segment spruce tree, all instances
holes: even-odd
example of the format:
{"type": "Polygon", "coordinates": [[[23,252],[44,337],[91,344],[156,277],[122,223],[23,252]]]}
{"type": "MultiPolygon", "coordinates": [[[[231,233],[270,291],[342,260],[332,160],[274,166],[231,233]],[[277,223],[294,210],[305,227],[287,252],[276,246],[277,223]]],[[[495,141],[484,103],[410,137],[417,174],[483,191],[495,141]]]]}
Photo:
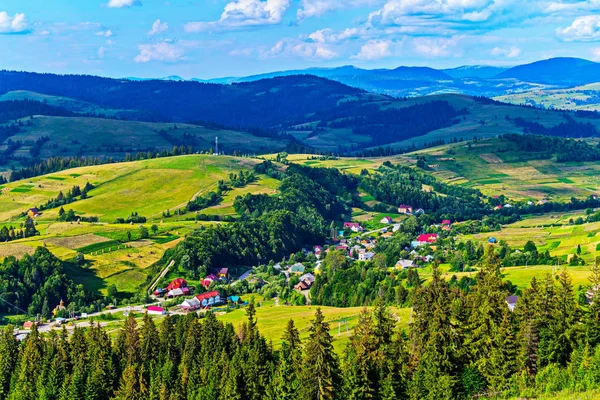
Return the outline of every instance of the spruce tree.
{"type": "Polygon", "coordinates": [[[341,398],[341,380],[338,360],[333,349],[333,338],[329,332],[329,324],[324,321],[324,315],[319,307],[315,314],[315,318],[309,328],[309,338],[305,348],[305,352],[303,380],[303,398],[308,399],[325,400],[341,398]]]}
{"type": "Polygon", "coordinates": [[[7,399],[10,389],[11,378],[16,367],[18,358],[18,343],[13,334],[13,326],[9,325],[2,330],[0,338],[0,400],[7,399]]]}
{"type": "Polygon", "coordinates": [[[293,400],[298,398],[300,386],[301,386],[302,346],[298,331],[292,319],[290,319],[283,337],[281,346],[279,363],[274,382],[274,399],[289,400],[293,400]]]}
{"type": "Polygon", "coordinates": [[[591,269],[591,276],[588,278],[591,284],[590,292],[592,297],[589,300],[589,309],[585,319],[585,338],[588,345],[593,349],[600,343],[600,267],[597,258],[591,269]]]}

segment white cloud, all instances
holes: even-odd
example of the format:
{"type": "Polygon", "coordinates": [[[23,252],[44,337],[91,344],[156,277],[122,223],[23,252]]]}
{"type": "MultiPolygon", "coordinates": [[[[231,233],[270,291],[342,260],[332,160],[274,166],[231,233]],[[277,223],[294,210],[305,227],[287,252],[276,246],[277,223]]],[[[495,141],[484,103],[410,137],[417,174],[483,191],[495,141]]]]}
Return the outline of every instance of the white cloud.
{"type": "Polygon", "coordinates": [[[593,49],[592,50],[592,56],[593,60],[598,61],[600,61],[600,47],[598,47],[593,49]]]}
{"type": "Polygon", "coordinates": [[[185,53],[183,47],[177,45],[177,44],[165,41],[153,44],[142,44],[138,46],[139,53],[135,58],[135,63],[146,63],[152,61],[169,61],[171,62],[181,60],[185,58],[185,53]]]}
{"type": "Polygon", "coordinates": [[[8,13],[3,10],[0,14],[0,34],[5,34],[22,33],[27,32],[29,28],[25,14],[20,13],[13,16],[8,15],[8,13]]]}
{"type": "Polygon", "coordinates": [[[323,43],[311,42],[305,42],[298,39],[291,39],[288,38],[279,40],[271,49],[261,51],[261,58],[268,58],[280,56],[297,57],[308,59],[314,59],[329,60],[338,57],[338,54],[327,45],[323,43]]]}
{"type": "Polygon", "coordinates": [[[110,8],[119,8],[137,6],[141,6],[142,4],[140,0],[109,0],[108,4],[106,5],[110,8]]]}
{"type": "Polygon", "coordinates": [[[244,27],[250,26],[273,25],[281,22],[284,14],[290,5],[290,0],[233,0],[226,5],[222,14],[218,21],[204,22],[191,22],[186,24],[184,28],[186,32],[191,33],[204,32],[202,31],[244,27]]]}
{"type": "Polygon", "coordinates": [[[600,40],[600,15],[589,15],[587,16],[583,16],[575,19],[571,25],[565,28],[558,28],[555,33],[562,39],[566,41],[591,41],[600,40]]]}
{"type": "Polygon", "coordinates": [[[390,0],[380,9],[374,12],[369,15],[369,23],[374,25],[378,24],[387,25],[402,25],[407,22],[407,17],[412,17],[422,22],[433,19],[446,19],[458,21],[481,21],[486,20],[490,17],[492,12],[490,8],[494,6],[494,0],[438,0],[434,1],[430,0],[390,0]]]}
{"type": "Polygon", "coordinates": [[[297,11],[297,20],[303,20],[312,17],[319,17],[329,12],[347,8],[350,7],[356,7],[370,5],[383,4],[386,0],[301,0],[300,7],[297,11]]]}
{"type": "Polygon", "coordinates": [[[517,57],[521,55],[522,51],[521,49],[515,46],[511,46],[510,48],[506,48],[496,47],[491,50],[490,54],[493,56],[502,56],[508,58],[513,58],[517,57]]]}
{"type": "Polygon", "coordinates": [[[167,31],[169,27],[168,28],[168,23],[164,22],[164,23],[159,19],[157,19],[153,24],[151,29],[148,33],[149,36],[151,36],[159,34],[167,31]]]}
{"type": "Polygon", "coordinates": [[[329,28],[320,30],[316,31],[307,36],[307,37],[315,42],[322,43],[337,43],[353,38],[359,37],[360,33],[359,28],[348,28],[338,33],[329,28]]]}
{"type": "Polygon", "coordinates": [[[98,49],[97,54],[97,55],[99,59],[103,59],[105,55],[107,49],[103,46],[102,46],[98,49]]]}
{"type": "Polygon", "coordinates": [[[366,60],[374,60],[383,58],[388,57],[392,55],[392,50],[393,42],[390,40],[371,40],[364,44],[361,48],[358,54],[351,58],[357,59],[366,60]]]}
{"type": "Polygon", "coordinates": [[[108,38],[113,36],[113,34],[112,30],[109,29],[105,31],[99,31],[95,34],[98,36],[100,36],[108,38]]]}
{"type": "Polygon", "coordinates": [[[421,37],[413,39],[413,43],[415,51],[420,54],[429,57],[437,57],[460,56],[462,55],[462,51],[457,48],[460,37],[442,38],[431,38],[421,37]]]}

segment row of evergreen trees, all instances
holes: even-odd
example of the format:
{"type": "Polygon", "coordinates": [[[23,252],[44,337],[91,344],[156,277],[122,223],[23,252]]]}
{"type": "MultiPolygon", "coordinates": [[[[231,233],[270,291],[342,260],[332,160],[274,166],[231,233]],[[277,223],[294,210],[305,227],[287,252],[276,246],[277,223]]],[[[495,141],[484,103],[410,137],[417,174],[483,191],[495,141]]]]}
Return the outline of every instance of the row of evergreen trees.
{"type": "MultiPolygon", "coordinates": [[[[397,329],[397,317],[379,301],[373,310],[361,312],[350,340],[341,355],[335,354],[330,326],[319,308],[308,328],[308,338],[301,341],[298,329],[291,320],[282,335],[282,343],[277,351],[258,331],[254,305],[247,307],[247,321],[236,331],[232,325],[219,322],[210,312],[203,320],[191,315],[164,318],[159,327],[147,314],[140,325],[131,314],[114,340],[97,324],[85,330],[77,328],[69,339],[66,331],[41,336],[35,328],[21,345],[14,338],[11,327],[0,336],[0,399],[268,399],[458,399],[479,396],[506,398],[517,396],[531,397],[563,390],[573,393],[600,387],[600,297],[594,293],[590,307],[584,310],[577,304],[569,275],[565,270],[556,279],[549,275],[540,282],[534,279],[519,299],[514,313],[507,308],[505,286],[499,271],[501,261],[493,251],[487,251],[473,285],[463,288],[443,280],[437,267],[430,283],[418,289],[412,320],[407,331],[397,329]]],[[[591,287],[600,286],[600,266],[592,267],[591,287]]]]}

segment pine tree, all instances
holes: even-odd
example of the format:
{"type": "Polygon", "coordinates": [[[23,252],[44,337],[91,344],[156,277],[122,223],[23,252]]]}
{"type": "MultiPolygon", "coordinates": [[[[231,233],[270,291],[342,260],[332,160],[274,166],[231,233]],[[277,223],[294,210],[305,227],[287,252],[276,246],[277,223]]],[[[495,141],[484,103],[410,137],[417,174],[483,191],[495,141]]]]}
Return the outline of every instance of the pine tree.
{"type": "Polygon", "coordinates": [[[139,375],[138,368],[136,364],[129,364],[125,369],[122,376],[120,387],[117,394],[115,398],[117,400],[141,400],[145,398],[140,395],[139,375]]]}
{"type": "Polygon", "coordinates": [[[290,319],[283,337],[283,340],[281,345],[279,365],[277,369],[274,384],[274,399],[291,400],[298,398],[299,390],[301,385],[302,345],[298,331],[292,319],[290,319]]]}
{"type": "Polygon", "coordinates": [[[375,330],[372,317],[368,310],[363,310],[358,317],[358,322],[349,344],[346,349],[345,358],[345,397],[348,399],[374,399],[379,391],[379,379],[381,375],[379,368],[381,359],[383,355],[380,349],[379,339],[375,334],[375,330]]]}
{"type": "Polygon", "coordinates": [[[13,334],[13,327],[9,325],[1,332],[0,341],[0,400],[3,400],[7,398],[9,393],[11,378],[17,364],[18,354],[18,343],[13,334]]]}
{"type": "Polygon", "coordinates": [[[591,276],[588,278],[591,284],[590,292],[592,296],[589,300],[590,303],[588,312],[585,318],[585,336],[587,344],[592,348],[595,348],[600,342],[600,267],[597,258],[591,269],[591,276]]]}
{"type": "Polygon", "coordinates": [[[329,324],[324,321],[324,315],[319,307],[315,314],[315,318],[309,328],[309,338],[305,350],[303,382],[303,398],[323,400],[334,399],[340,397],[341,382],[338,360],[333,349],[333,338],[329,332],[329,324]]]}
{"type": "Polygon", "coordinates": [[[43,357],[43,343],[36,326],[34,325],[31,332],[25,341],[18,369],[16,373],[15,391],[18,395],[19,400],[37,400],[39,397],[37,391],[37,384],[40,376],[43,357]]]}

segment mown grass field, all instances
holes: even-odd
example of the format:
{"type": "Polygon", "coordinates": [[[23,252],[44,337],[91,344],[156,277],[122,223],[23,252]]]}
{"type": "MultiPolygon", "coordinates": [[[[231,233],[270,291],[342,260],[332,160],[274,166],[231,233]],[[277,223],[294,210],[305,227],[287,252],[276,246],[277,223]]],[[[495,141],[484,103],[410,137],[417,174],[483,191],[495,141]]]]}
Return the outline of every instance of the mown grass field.
{"type": "MultiPolygon", "coordinates": [[[[266,301],[261,307],[257,307],[256,317],[259,330],[266,339],[272,341],[275,348],[279,347],[281,343],[281,338],[289,320],[293,319],[296,326],[299,330],[301,339],[306,340],[309,334],[308,329],[318,306],[275,306],[273,301],[266,301]]],[[[358,316],[363,309],[362,307],[344,308],[325,307],[320,306],[326,320],[330,325],[330,333],[335,337],[334,347],[340,355],[348,342],[357,323],[358,316]],[[340,321],[347,321],[348,329],[346,331],[346,323],[340,321]]],[[[224,322],[233,324],[236,329],[246,320],[245,309],[241,308],[218,317],[224,322]]],[[[410,315],[410,309],[391,308],[392,313],[396,316],[398,323],[398,328],[402,329],[408,326],[410,315]]],[[[244,300],[249,300],[250,296],[243,296],[244,300]]]]}
{"type": "Polygon", "coordinates": [[[596,95],[600,89],[600,83],[594,83],[587,85],[565,89],[547,90],[536,90],[496,97],[495,100],[507,103],[516,104],[526,104],[538,107],[561,109],[590,110],[600,110],[600,103],[596,95]]]}
{"type": "MultiPolygon", "coordinates": [[[[470,149],[467,143],[459,143],[427,149],[413,153],[423,156],[437,178],[445,182],[481,190],[485,195],[494,196],[504,195],[513,200],[530,200],[537,201],[545,198],[567,202],[571,197],[586,197],[600,192],[600,163],[596,162],[577,163],[573,162],[559,163],[552,159],[544,160],[536,159],[536,154],[529,154],[518,151],[513,143],[499,138],[470,143],[470,149]]],[[[407,163],[403,157],[399,157],[397,161],[407,163]]]]}
{"type": "MultiPolygon", "coordinates": [[[[163,211],[184,207],[195,195],[200,195],[216,188],[217,182],[228,177],[229,173],[241,170],[249,170],[259,161],[251,159],[232,157],[218,157],[206,155],[191,155],[79,168],[3,185],[0,196],[0,221],[8,221],[31,207],[38,206],[57,196],[61,190],[64,194],[75,185],[83,187],[87,181],[97,186],[89,194],[89,198],[75,202],[64,207],[88,216],[98,216],[102,222],[112,222],[119,217],[126,218],[134,211],[152,220],[161,220],[163,211]]],[[[271,190],[277,185],[272,180],[265,178],[252,186],[252,190],[271,190]]],[[[38,221],[53,221],[57,218],[58,209],[44,211],[38,221]]]]}

